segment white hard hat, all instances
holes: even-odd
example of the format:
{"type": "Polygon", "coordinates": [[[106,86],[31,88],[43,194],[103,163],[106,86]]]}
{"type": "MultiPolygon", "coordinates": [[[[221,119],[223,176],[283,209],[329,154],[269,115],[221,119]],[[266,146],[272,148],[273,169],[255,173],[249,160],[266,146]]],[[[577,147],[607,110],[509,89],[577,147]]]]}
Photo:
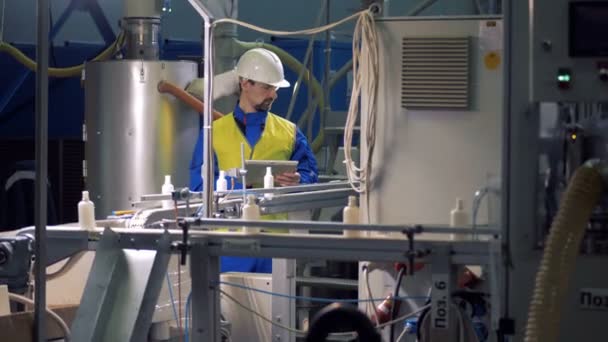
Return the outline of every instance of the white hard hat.
{"type": "Polygon", "coordinates": [[[290,83],[284,78],[284,73],[283,66],[278,56],[274,53],[266,49],[260,48],[254,48],[244,53],[239,60],[236,69],[237,75],[246,79],[271,85],[280,88],[289,87],[290,83]]]}

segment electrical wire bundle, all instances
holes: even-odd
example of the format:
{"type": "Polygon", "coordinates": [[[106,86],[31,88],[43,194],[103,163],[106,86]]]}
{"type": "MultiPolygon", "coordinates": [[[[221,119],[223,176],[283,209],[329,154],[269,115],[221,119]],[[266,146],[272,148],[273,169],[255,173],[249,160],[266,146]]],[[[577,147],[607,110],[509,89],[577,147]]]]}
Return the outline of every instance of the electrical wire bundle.
{"type": "Polygon", "coordinates": [[[359,193],[369,192],[369,181],[372,171],[372,160],[376,137],[377,95],[379,72],[379,57],[376,31],[372,14],[368,11],[361,14],[357,21],[353,38],[353,81],[352,90],[345,128],[344,139],[344,148],[346,172],[352,188],[359,193]],[[367,99],[365,120],[361,126],[362,137],[364,136],[368,152],[366,157],[361,162],[362,167],[357,167],[352,157],[352,143],[355,125],[358,117],[360,96],[365,95],[367,99]]]}

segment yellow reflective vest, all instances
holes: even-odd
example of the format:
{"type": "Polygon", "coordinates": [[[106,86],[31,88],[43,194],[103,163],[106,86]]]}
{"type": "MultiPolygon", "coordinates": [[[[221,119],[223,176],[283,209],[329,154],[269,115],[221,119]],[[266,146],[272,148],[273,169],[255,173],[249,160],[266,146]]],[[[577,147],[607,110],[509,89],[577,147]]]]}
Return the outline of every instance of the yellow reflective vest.
{"type": "MultiPolygon", "coordinates": [[[[269,112],[266,118],[264,130],[259,140],[254,146],[250,146],[246,138],[236,122],[233,113],[231,113],[213,122],[212,131],[213,135],[213,149],[218,161],[218,166],[220,170],[227,170],[241,167],[241,144],[245,145],[245,155],[247,160],[289,160],[295,148],[297,128],[295,124],[289,121],[269,112]]],[[[263,215],[263,219],[282,220],[287,220],[287,214],[263,215]]],[[[268,230],[275,232],[287,232],[284,230],[268,230]]],[[[259,187],[263,184],[254,184],[255,187],[259,187]]]]}

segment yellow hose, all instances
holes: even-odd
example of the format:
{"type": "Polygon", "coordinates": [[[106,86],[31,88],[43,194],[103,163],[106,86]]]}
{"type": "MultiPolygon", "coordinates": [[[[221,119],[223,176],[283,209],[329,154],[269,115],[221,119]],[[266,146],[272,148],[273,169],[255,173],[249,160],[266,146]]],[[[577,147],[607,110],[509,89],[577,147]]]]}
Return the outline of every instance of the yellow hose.
{"type": "MultiPolygon", "coordinates": [[[[274,45],[265,43],[255,42],[244,42],[235,40],[235,42],[239,47],[247,50],[260,47],[267,49],[277,54],[277,55],[285,65],[298,74],[302,69],[306,69],[306,67],[290,54],[286,51],[274,45]]],[[[305,82],[309,86],[318,102],[321,112],[323,112],[325,105],[324,97],[322,87],[315,77],[311,75],[311,77],[304,77],[305,82]]],[[[312,143],[311,147],[314,153],[319,151],[323,144],[325,136],[324,130],[320,129],[319,133],[312,143]]],[[[324,125],[322,121],[320,125],[324,125]]]]}
{"type": "Polygon", "coordinates": [[[600,167],[588,164],[577,169],[571,180],[562,198],[559,210],[552,224],[536,278],[535,286],[531,302],[525,336],[525,342],[552,342],[557,341],[560,328],[560,319],[562,304],[567,293],[570,274],[572,273],[588,221],[601,196],[604,186],[600,167]]]}
{"type": "MultiPolygon", "coordinates": [[[[32,60],[18,49],[10,44],[1,41],[0,46],[0,52],[4,52],[7,53],[20,63],[29,69],[35,72],[37,67],[36,61],[32,60]]],[[[75,77],[80,76],[81,72],[85,65],[83,64],[62,68],[48,68],[48,76],[53,77],[63,78],[70,77],[75,77]]],[[[124,36],[122,32],[113,43],[97,56],[90,61],[100,61],[108,59],[115,53],[118,47],[122,46],[124,36]]]]}

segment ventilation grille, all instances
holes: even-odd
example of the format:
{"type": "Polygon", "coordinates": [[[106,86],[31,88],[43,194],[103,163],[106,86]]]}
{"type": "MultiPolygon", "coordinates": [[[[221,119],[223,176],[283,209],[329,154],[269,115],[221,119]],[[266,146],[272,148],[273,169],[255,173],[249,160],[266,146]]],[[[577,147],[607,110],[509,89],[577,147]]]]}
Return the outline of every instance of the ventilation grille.
{"type": "Polygon", "coordinates": [[[452,109],[467,109],[469,105],[469,37],[407,37],[402,40],[402,68],[401,101],[402,107],[409,108],[429,109],[433,108],[452,109]]]}

